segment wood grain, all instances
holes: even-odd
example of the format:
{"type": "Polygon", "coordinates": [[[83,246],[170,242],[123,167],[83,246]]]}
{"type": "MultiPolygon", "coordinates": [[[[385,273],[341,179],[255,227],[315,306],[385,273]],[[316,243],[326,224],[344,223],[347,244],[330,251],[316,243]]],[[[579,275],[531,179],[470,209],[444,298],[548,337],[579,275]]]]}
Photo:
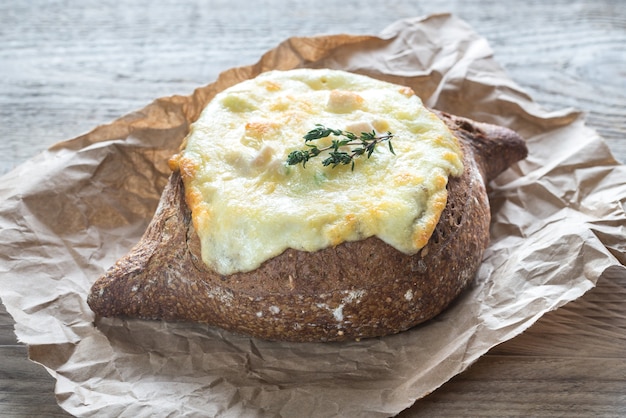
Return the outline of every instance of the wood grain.
{"type": "MultiPolygon", "coordinates": [[[[315,3],[269,0],[252,3],[243,0],[215,1],[140,0],[135,2],[34,0],[27,2],[0,2],[0,175],[59,140],[69,139],[141,107],[157,97],[190,93],[194,88],[211,82],[223,69],[255,62],[262,53],[288,37],[332,33],[375,34],[397,19],[439,12],[452,12],[468,22],[491,43],[496,59],[515,81],[549,111],[572,107],[586,113],[588,125],[597,130],[606,140],[619,160],[626,161],[626,8],[621,0],[574,0],[507,2],[494,0],[418,1],[343,1],[319,0],[315,3]]],[[[626,416],[626,278],[616,273],[578,300],[544,317],[526,333],[495,348],[469,369],[400,415],[404,417],[431,416],[626,416]]],[[[42,367],[27,360],[27,350],[14,339],[12,318],[0,306],[0,413],[1,417],[68,416],[55,404],[52,379],[42,367]]]]}

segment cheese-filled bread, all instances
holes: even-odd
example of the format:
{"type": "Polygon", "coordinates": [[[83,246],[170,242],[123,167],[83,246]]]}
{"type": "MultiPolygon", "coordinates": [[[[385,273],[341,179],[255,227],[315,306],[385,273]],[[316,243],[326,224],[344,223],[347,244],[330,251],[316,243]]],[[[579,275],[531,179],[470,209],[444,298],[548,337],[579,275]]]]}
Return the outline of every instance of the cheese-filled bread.
{"type": "Polygon", "coordinates": [[[527,154],[523,139],[509,129],[480,123],[427,109],[410,88],[344,71],[321,69],[301,69],[286,71],[269,71],[218,93],[192,125],[179,153],[169,160],[173,172],[152,222],[138,245],[95,283],[87,301],[97,315],[203,322],[260,338],[295,341],[330,341],[381,336],[406,330],[440,313],[474,278],[489,238],[490,211],[484,184],[527,154]]]}

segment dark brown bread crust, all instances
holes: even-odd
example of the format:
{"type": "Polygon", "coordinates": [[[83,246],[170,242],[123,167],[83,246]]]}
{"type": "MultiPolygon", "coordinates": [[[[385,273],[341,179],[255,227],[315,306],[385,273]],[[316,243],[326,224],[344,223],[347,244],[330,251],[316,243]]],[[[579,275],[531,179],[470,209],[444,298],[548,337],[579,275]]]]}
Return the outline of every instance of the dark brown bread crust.
{"type": "Polygon", "coordinates": [[[95,283],[88,298],[89,305],[97,315],[204,322],[237,332],[265,339],[296,341],[331,341],[382,336],[406,330],[435,316],[448,306],[474,278],[489,240],[490,211],[484,184],[510,165],[526,156],[525,142],[515,133],[505,128],[482,124],[443,113],[438,113],[460,140],[464,151],[465,174],[449,180],[447,205],[427,246],[414,256],[403,254],[376,238],[344,243],[332,248],[310,253],[290,249],[251,272],[222,276],[208,269],[200,259],[199,239],[193,228],[190,211],[185,204],[183,186],[179,173],[172,173],[154,218],[138,245],[95,283]]]}

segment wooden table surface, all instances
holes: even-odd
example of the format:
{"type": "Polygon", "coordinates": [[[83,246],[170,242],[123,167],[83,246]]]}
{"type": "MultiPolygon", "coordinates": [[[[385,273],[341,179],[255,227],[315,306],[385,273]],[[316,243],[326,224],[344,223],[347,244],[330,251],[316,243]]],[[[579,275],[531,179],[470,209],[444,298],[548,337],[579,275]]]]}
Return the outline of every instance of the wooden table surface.
{"type": "MultiPolygon", "coordinates": [[[[439,12],[451,12],[463,19],[490,42],[496,58],[514,80],[547,109],[577,108],[587,113],[587,123],[604,137],[618,159],[626,162],[626,4],[620,0],[572,0],[509,2],[496,0],[420,1],[319,0],[315,2],[270,0],[254,2],[244,0],[212,1],[144,0],[128,2],[108,1],[33,1],[0,1],[0,175],[57,141],[69,139],[145,105],[157,97],[190,93],[194,88],[212,82],[220,72],[231,67],[254,63],[262,53],[288,37],[334,33],[375,34],[397,19],[439,12]]],[[[626,276],[618,274],[598,283],[597,287],[579,299],[545,316],[525,333],[493,349],[470,368],[400,415],[404,417],[431,416],[626,416],[626,276]]],[[[26,348],[15,340],[12,319],[0,305],[0,417],[67,416],[54,399],[54,381],[42,367],[28,361],[26,348]]]]}

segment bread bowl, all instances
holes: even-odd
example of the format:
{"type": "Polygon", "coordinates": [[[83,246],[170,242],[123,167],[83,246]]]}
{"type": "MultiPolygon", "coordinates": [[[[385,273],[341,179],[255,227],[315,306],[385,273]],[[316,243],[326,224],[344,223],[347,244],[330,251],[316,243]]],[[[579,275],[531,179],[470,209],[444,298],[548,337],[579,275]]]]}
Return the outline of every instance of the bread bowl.
{"type": "Polygon", "coordinates": [[[269,72],[222,92],[210,103],[171,162],[172,173],[152,221],[138,244],[94,283],[87,301],[96,315],[208,323],[238,333],[271,340],[323,342],[378,337],[401,332],[430,319],[446,308],[473,281],[489,239],[490,210],[485,184],[528,153],[523,138],[508,129],[426,109],[410,89],[343,71],[301,69],[269,72]],[[349,159],[354,166],[323,166],[312,160],[291,168],[282,163],[303,135],[318,122],[342,123],[341,129],[366,127],[376,134],[388,127],[394,145],[387,150],[382,144],[370,155],[349,159]],[[367,183],[337,209],[337,219],[320,214],[320,199],[330,194],[331,203],[371,177],[376,179],[378,186],[367,183]],[[215,178],[239,181],[248,177],[264,179],[260,196],[251,189],[238,190],[232,197],[226,193],[238,183],[214,182],[215,178]],[[434,146],[423,159],[435,161],[434,165],[415,166],[414,142],[429,135],[434,146]],[[402,202],[392,192],[408,183],[408,201],[422,206],[418,211],[402,202]],[[294,178],[308,185],[293,202],[294,178]],[[249,205],[271,197],[271,206],[250,209],[249,205]],[[259,108],[272,110],[258,123],[259,108]],[[233,153],[234,142],[249,147],[233,153]],[[398,224],[397,220],[406,214],[409,224],[398,224]],[[250,146],[257,152],[244,160],[250,146]],[[243,195],[240,207],[230,203],[243,195]],[[415,190],[430,190],[415,198],[415,190]],[[213,171],[222,166],[232,171],[213,171]],[[271,151],[264,145],[272,140],[271,151]]]}

